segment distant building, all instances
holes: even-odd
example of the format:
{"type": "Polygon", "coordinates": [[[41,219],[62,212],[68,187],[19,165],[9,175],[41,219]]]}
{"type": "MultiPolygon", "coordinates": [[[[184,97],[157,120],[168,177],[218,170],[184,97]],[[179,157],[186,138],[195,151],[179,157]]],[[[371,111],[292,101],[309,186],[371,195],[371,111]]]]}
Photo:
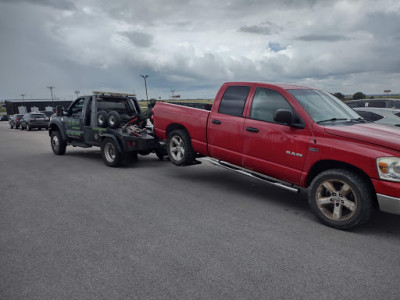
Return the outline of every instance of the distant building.
{"type": "Polygon", "coordinates": [[[45,110],[54,112],[57,106],[60,105],[65,108],[69,107],[72,101],[63,100],[63,101],[58,100],[38,99],[28,99],[24,100],[18,99],[9,99],[4,101],[7,115],[12,115],[18,113],[25,113],[30,112],[45,111],[45,110]]]}

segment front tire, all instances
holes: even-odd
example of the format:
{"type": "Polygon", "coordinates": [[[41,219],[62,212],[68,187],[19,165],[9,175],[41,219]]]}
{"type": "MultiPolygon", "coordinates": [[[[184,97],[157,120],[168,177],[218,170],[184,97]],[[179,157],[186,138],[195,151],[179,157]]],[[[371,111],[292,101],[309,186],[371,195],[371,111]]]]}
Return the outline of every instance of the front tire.
{"type": "Polygon", "coordinates": [[[58,131],[53,131],[51,135],[51,147],[53,152],[57,155],[61,155],[65,154],[66,150],[67,144],[62,138],[62,136],[60,132],[58,131]]]}
{"type": "Polygon", "coordinates": [[[28,131],[31,131],[32,128],[31,127],[28,122],[26,129],[27,128],[28,131]]]}
{"type": "Polygon", "coordinates": [[[189,135],[187,131],[183,129],[179,129],[171,132],[168,136],[167,147],[168,155],[172,163],[178,166],[184,165],[188,165],[192,164],[195,159],[195,153],[192,147],[191,140],[189,135]]]}
{"type": "Polygon", "coordinates": [[[344,169],[331,169],[323,172],[315,177],[311,183],[308,194],[308,200],[312,211],[322,223],[331,227],[338,229],[349,229],[365,222],[369,219],[372,209],[372,205],[374,197],[371,185],[364,177],[357,173],[344,169]]]}
{"type": "Polygon", "coordinates": [[[105,138],[101,145],[101,153],[103,160],[105,164],[111,167],[116,167],[120,166],[122,158],[122,154],[118,150],[118,148],[115,141],[114,140],[110,138],[105,138]]]}

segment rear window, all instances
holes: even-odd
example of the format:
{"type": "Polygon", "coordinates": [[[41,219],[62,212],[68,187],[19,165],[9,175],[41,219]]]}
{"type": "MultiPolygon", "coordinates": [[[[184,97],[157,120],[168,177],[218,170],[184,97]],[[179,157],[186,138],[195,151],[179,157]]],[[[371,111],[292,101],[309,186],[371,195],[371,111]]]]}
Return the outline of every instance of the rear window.
{"type": "Polygon", "coordinates": [[[377,121],[384,118],[383,116],[376,113],[371,112],[367,111],[363,111],[357,110],[357,113],[363,117],[365,119],[372,122],[377,121]]]}
{"type": "Polygon", "coordinates": [[[98,98],[98,110],[104,110],[109,111],[114,110],[120,112],[128,111],[132,111],[131,107],[129,105],[127,100],[125,99],[116,99],[118,98],[112,99],[104,99],[100,98],[99,100],[98,98]]]}
{"type": "Polygon", "coordinates": [[[221,101],[218,113],[225,114],[235,116],[242,116],[244,107],[246,102],[246,100],[250,90],[250,86],[229,86],[226,90],[221,101]]]}

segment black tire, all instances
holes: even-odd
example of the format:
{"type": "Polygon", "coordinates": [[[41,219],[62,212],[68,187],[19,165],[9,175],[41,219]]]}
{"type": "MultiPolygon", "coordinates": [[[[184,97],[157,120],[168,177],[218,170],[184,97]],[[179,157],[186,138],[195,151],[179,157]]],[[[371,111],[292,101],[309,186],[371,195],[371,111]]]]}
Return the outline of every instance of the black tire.
{"type": "Polygon", "coordinates": [[[167,156],[168,154],[166,150],[167,149],[159,148],[161,149],[156,149],[155,152],[156,156],[160,159],[158,160],[163,160],[164,156],[167,156]]]}
{"type": "Polygon", "coordinates": [[[19,128],[20,130],[24,130],[24,128],[22,124],[20,124],[19,128]]]}
{"type": "Polygon", "coordinates": [[[13,129],[13,125],[11,123],[10,125],[10,129],[13,129]]]}
{"type": "Polygon", "coordinates": [[[31,131],[32,129],[30,125],[29,124],[28,122],[26,128],[28,131],[31,131]]]}
{"type": "Polygon", "coordinates": [[[59,155],[64,155],[66,151],[67,144],[66,141],[63,140],[60,131],[53,131],[51,135],[51,147],[54,154],[59,155]]]}
{"type": "Polygon", "coordinates": [[[150,154],[151,152],[151,150],[144,150],[136,152],[140,155],[145,156],[150,154]]]}
{"type": "Polygon", "coordinates": [[[97,115],[97,122],[98,126],[103,127],[107,126],[107,112],[103,110],[100,110],[97,115]]]}
{"type": "Polygon", "coordinates": [[[111,167],[117,167],[121,165],[122,157],[123,157],[121,153],[121,152],[118,151],[118,148],[116,142],[111,138],[105,138],[102,143],[101,146],[101,153],[103,160],[105,164],[111,167]]]}
{"type": "Polygon", "coordinates": [[[188,165],[192,164],[195,159],[196,155],[192,147],[191,140],[189,135],[187,131],[183,129],[179,129],[171,132],[168,136],[167,147],[168,155],[172,163],[178,166],[184,165],[188,165]]]}
{"type": "Polygon", "coordinates": [[[119,127],[121,120],[119,113],[115,111],[111,111],[108,115],[107,119],[109,127],[111,128],[115,128],[119,127]]]}
{"type": "Polygon", "coordinates": [[[365,222],[369,219],[372,211],[372,206],[374,199],[374,193],[370,182],[358,173],[343,169],[332,169],[323,172],[316,176],[311,183],[308,194],[308,200],[312,211],[323,224],[338,229],[349,229],[365,222]]]}

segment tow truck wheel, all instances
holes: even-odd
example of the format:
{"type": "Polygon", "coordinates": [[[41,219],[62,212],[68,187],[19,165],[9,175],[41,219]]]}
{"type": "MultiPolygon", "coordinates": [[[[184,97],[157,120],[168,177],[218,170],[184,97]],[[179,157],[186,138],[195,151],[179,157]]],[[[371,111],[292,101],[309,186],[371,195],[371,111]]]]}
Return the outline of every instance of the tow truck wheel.
{"type": "Polygon", "coordinates": [[[110,138],[105,138],[101,145],[101,152],[103,160],[105,164],[111,167],[118,167],[121,163],[122,158],[122,154],[118,151],[118,148],[115,141],[114,140],[110,138]]]}
{"type": "Polygon", "coordinates": [[[58,131],[53,131],[51,135],[51,147],[55,155],[61,155],[65,154],[66,150],[67,143],[64,141],[63,140],[60,132],[58,131]]]}
{"type": "Polygon", "coordinates": [[[171,132],[168,136],[167,147],[168,155],[172,163],[178,166],[192,164],[195,159],[195,153],[192,147],[191,140],[189,135],[186,130],[182,129],[178,129],[171,132]]]}
{"type": "Polygon", "coordinates": [[[103,110],[100,110],[97,115],[97,120],[98,126],[105,127],[107,124],[107,112],[103,110]]]}
{"type": "Polygon", "coordinates": [[[369,219],[372,210],[373,196],[373,192],[371,186],[363,176],[355,172],[344,169],[331,169],[323,172],[316,176],[311,183],[308,194],[308,199],[311,209],[320,221],[324,224],[337,229],[348,229],[365,222],[369,219]]]}
{"type": "Polygon", "coordinates": [[[121,120],[119,113],[115,111],[111,111],[108,115],[108,121],[109,127],[113,128],[117,128],[120,124],[120,120],[121,120]]]}

